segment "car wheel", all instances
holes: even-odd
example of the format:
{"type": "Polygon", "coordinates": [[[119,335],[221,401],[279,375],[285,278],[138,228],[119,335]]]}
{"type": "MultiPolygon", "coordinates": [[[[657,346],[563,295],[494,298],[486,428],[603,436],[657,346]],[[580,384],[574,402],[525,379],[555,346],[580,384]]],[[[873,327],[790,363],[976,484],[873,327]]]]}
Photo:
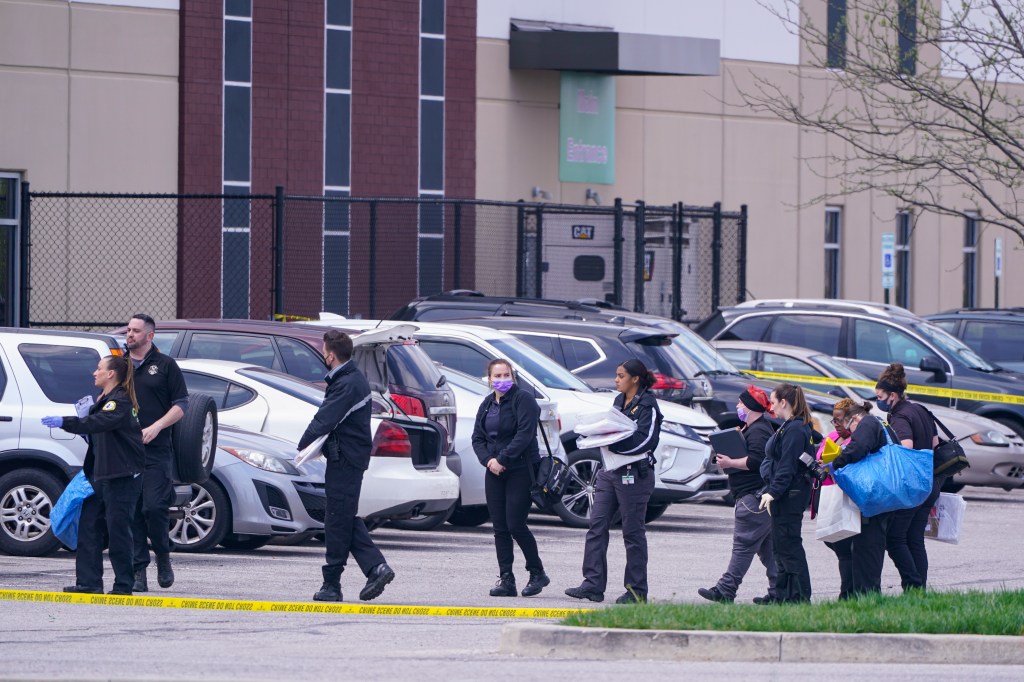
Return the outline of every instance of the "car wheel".
{"type": "Polygon", "coordinates": [[[957,482],[954,478],[949,478],[942,484],[941,492],[954,493],[960,492],[965,486],[965,484],[957,482]]]}
{"type": "Polygon", "coordinates": [[[60,543],[50,530],[50,514],[64,487],[59,480],[47,472],[36,469],[23,469],[10,472],[0,478],[0,551],[13,556],[45,556],[59,549],[60,543]]]}
{"type": "Polygon", "coordinates": [[[217,422],[216,404],[212,398],[203,394],[190,394],[186,414],[172,427],[177,480],[182,483],[202,483],[208,480],[212,470],[216,448],[217,422]]]}
{"type": "Polygon", "coordinates": [[[262,535],[253,535],[229,534],[219,543],[222,547],[232,550],[254,550],[265,546],[272,538],[272,536],[262,535]]]}
{"type": "Polygon", "coordinates": [[[424,531],[433,530],[441,526],[447,521],[454,511],[455,505],[453,504],[449,509],[439,512],[417,516],[409,519],[395,520],[390,521],[389,525],[394,528],[405,530],[424,531]]]}
{"type": "Polygon", "coordinates": [[[645,517],[645,523],[650,523],[660,518],[667,510],[669,506],[668,504],[648,504],[647,507],[645,517]]]}
{"type": "Polygon", "coordinates": [[[202,484],[192,484],[193,498],[180,509],[184,514],[183,518],[171,520],[170,538],[177,551],[190,552],[204,552],[212,549],[224,540],[231,526],[231,511],[228,497],[219,484],[212,479],[202,484]]]}
{"type": "Polygon", "coordinates": [[[588,528],[598,473],[602,470],[603,464],[598,450],[586,449],[574,451],[568,455],[569,479],[561,500],[551,508],[567,526],[578,528],[588,528]]]}
{"type": "Polygon", "coordinates": [[[454,526],[465,527],[475,527],[483,524],[489,521],[489,513],[487,507],[482,505],[462,506],[457,505],[453,510],[448,522],[454,526]]]}

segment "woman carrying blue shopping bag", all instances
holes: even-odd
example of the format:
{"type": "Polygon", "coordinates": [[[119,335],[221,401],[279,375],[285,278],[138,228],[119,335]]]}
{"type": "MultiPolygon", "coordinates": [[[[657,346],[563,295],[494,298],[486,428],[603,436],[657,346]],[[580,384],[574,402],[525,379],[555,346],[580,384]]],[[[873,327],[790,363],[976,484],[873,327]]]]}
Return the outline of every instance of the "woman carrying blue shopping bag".
{"type": "Polygon", "coordinates": [[[108,356],[101,359],[93,374],[95,385],[101,389],[101,394],[84,418],[45,416],[41,423],[51,428],[61,428],[70,433],[91,435],[83,470],[96,492],[82,504],[76,559],[76,584],[64,588],[65,592],[103,594],[102,538],[105,529],[109,542],[109,555],[114,574],[113,594],[131,595],[134,582],[133,558],[132,516],[141,493],[145,454],[134,389],[132,364],[123,356],[108,356]]]}
{"type": "MultiPolygon", "coordinates": [[[[840,542],[849,544],[850,561],[849,590],[846,594],[841,593],[840,598],[881,591],[881,575],[885,556],[887,532],[895,512],[885,512],[869,517],[861,514],[861,533],[840,542]]],[[[836,419],[836,428],[853,433],[849,442],[843,447],[840,455],[825,468],[831,473],[848,465],[864,460],[867,456],[880,450],[887,444],[885,429],[889,432],[890,438],[895,439],[896,435],[889,426],[884,426],[880,420],[869,415],[871,404],[866,402],[862,404],[848,401],[836,419]]],[[[837,405],[837,414],[841,410],[837,405]]]]}

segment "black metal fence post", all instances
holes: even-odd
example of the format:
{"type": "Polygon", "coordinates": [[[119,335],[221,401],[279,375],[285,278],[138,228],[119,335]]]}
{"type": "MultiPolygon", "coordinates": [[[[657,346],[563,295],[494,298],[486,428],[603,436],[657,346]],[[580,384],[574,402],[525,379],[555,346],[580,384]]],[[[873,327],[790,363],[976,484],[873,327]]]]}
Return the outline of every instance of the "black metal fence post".
{"type": "Polygon", "coordinates": [[[748,226],[748,208],[746,204],[742,204],[740,209],[739,230],[739,250],[737,267],[738,271],[738,287],[736,303],[743,303],[746,299],[747,238],[748,226]]]}
{"type": "Polygon", "coordinates": [[[536,263],[535,274],[535,297],[539,298],[543,298],[543,272],[544,268],[543,255],[543,207],[538,205],[536,211],[536,238],[535,249],[536,253],[535,258],[536,263]]]}
{"type": "Polygon", "coordinates": [[[525,238],[525,211],[524,202],[521,198],[517,203],[516,210],[516,245],[517,256],[516,265],[516,297],[526,297],[525,286],[525,265],[527,258],[525,238]]]}
{"type": "Polygon", "coordinates": [[[721,251],[722,219],[721,202],[715,202],[713,208],[713,231],[711,248],[712,252],[712,282],[711,311],[713,312],[717,310],[720,304],[721,266],[721,251]]]}
{"type": "Polygon", "coordinates": [[[623,225],[624,217],[622,199],[617,197],[614,201],[613,270],[613,292],[614,304],[619,306],[623,305],[623,241],[623,225]]]}
{"type": "Polygon", "coordinates": [[[636,204],[634,246],[634,312],[643,312],[645,307],[644,295],[645,281],[645,237],[646,207],[645,202],[637,200],[636,204]]]}
{"type": "Polygon", "coordinates": [[[369,276],[368,299],[369,319],[376,319],[376,240],[377,218],[377,202],[372,200],[369,204],[369,266],[368,270],[369,276]]]}
{"type": "Polygon", "coordinates": [[[275,189],[274,208],[274,242],[273,295],[273,309],[272,320],[284,315],[284,254],[285,188],[279,184],[275,189]]]}
{"type": "Polygon", "coordinates": [[[457,289],[461,288],[461,268],[462,264],[461,253],[461,236],[462,238],[461,230],[462,204],[457,202],[454,206],[453,247],[453,252],[455,266],[453,280],[453,288],[457,289]]]}
{"type": "Polygon", "coordinates": [[[672,242],[672,320],[681,321],[683,316],[681,300],[682,276],[682,240],[684,203],[679,201],[674,207],[671,238],[672,242]]]}
{"type": "Polygon", "coordinates": [[[14,321],[16,326],[25,328],[29,327],[30,315],[29,306],[30,272],[31,203],[30,186],[29,182],[22,182],[21,187],[20,208],[19,245],[18,308],[18,319],[14,321]]]}

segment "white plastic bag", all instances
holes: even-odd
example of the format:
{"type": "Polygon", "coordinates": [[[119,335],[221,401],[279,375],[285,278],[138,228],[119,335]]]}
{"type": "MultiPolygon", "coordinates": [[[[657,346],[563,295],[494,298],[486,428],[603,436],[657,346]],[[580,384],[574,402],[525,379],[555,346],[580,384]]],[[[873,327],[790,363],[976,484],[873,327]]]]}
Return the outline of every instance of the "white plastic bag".
{"type": "Polygon", "coordinates": [[[613,407],[602,411],[584,414],[580,416],[574,428],[575,432],[582,436],[588,436],[610,434],[625,431],[632,434],[636,429],[636,423],[620,411],[613,407]]]}
{"type": "Polygon", "coordinates": [[[939,497],[929,514],[928,522],[924,533],[924,537],[951,544],[958,544],[966,507],[966,502],[961,496],[948,493],[940,493],[939,497]]]}
{"type": "Polygon", "coordinates": [[[298,454],[294,461],[295,465],[301,465],[316,458],[321,456],[321,450],[326,440],[330,434],[328,433],[316,439],[298,454]]]}
{"type": "Polygon", "coordinates": [[[602,455],[603,465],[606,470],[614,470],[626,465],[646,458],[647,454],[643,453],[635,455],[623,455],[612,452],[606,446],[599,449],[602,455]]]}
{"type": "Polygon", "coordinates": [[[816,539],[827,542],[836,542],[861,533],[861,513],[858,507],[846,493],[837,485],[830,485],[821,487],[816,523],[816,539]]]}

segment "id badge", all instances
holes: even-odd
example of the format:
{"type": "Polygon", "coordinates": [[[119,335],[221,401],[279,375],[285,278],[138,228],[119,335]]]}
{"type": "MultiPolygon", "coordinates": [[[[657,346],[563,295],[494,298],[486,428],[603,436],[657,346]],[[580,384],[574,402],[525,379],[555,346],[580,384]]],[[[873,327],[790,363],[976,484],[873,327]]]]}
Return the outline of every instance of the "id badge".
{"type": "Polygon", "coordinates": [[[630,474],[626,474],[622,476],[622,481],[623,485],[630,485],[634,484],[635,478],[634,480],[634,475],[630,474]]]}

